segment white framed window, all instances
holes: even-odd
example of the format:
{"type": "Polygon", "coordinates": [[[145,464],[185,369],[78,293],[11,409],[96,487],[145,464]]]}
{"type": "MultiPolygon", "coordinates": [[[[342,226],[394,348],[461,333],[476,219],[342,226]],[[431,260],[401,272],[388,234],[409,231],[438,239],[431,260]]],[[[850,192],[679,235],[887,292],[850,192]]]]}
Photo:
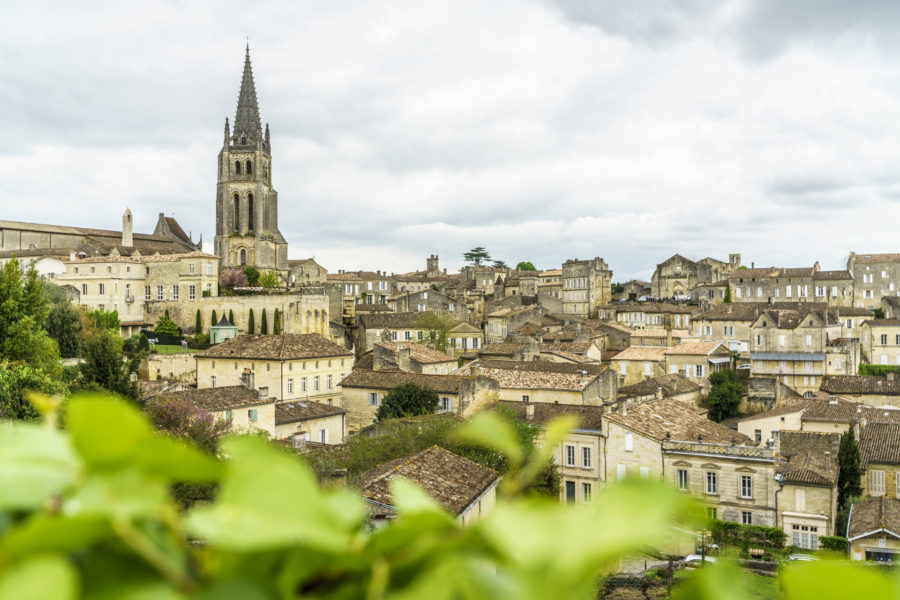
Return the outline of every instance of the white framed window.
{"type": "Polygon", "coordinates": [[[703,377],[704,375],[704,366],[702,365],[695,365],[695,376],[698,377],[703,377]]]}
{"type": "Polygon", "coordinates": [[[82,295],[86,296],[87,295],[88,285],[85,283],[83,283],[82,286],[82,295]]]}
{"type": "Polygon", "coordinates": [[[314,386],[314,391],[319,391],[320,387],[319,378],[319,376],[314,376],[313,380],[314,386]]]}
{"type": "Polygon", "coordinates": [[[588,469],[592,467],[592,463],[591,448],[589,447],[582,447],[582,468],[588,469]]]}
{"type": "Polygon", "coordinates": [[[817,534],[818,528],[814,526],[800,525],[792,525],[792,545],[805,549],[818,550],[818,536],[817,534]]]}
{"type": "Polygon", "coordinates": [[[786,343],[786,336],[784,335],[779,335],[778,337],[780,346],[784,346],[786,343]]]}
{"type": "Polygon", "coordinates": [[[625,432],[625,451],[632,452],[634,448],[634,438],[632,432],[625,432]]]}
{"type": "Polygon", "coordinates": [[[752,525],[752,513],[748,511],[742,511],[741,516],[742,521],[741,521],[743,525],[752,525]]]}
{"type": "Polygon", "coordinates": [[[99,295],[105,295],[105,285],[104,283],[100,283],[99,286],[99,295]]]}
{"type": "Polygon", "coordinates": [[[592,496],[592,487],[591,483],[583,482],[582,485],[582,499],[584,503],[590,503],[592,496]]]}
{"type": "Polygon", "coordinates": [[[869,494],[874,497],[885,495],[885,471],[881,470],[869,470],[869,494]]]}
{"type": "Polygon", "coordinates": [[[576,464],[576,451],[574,445],[565,445],[565,466],[570,466],[574,467],[576,464]]]}
{"type": "Polygon", "coordinates": [[[448,397],[440,397],[440,409],[447,412],[452,411],[452,399],[448,397]]]}
{"type": "Polygon", "coordinates": [[[177,285],[173,285],[172,288],[172,299],[174,300],[178,300],[179,298],[179,286],[177,285]]]}
{"type": "Polygon", "coordinates": [[[287,383],[287,393],[289,394],[293,394],[293,380],[292,378],[288,378],[287,383]]]}
{"type": "Polygon", "coordinates": [[[216,388],[216,376],[214,375],[212,376],[211,377],[211,386],[212,388],[216,388]]]}
{"type": "Polygon", "coordinates": [[[368,405],[373,406],[379,406],[380,402],[380,398],[379,393],[375,392],[368,392],[368,405]]]}
{"type": "Polygon", "coordinates": [[[812,345],[812,335],[806,335],[806,345],[807,347],[811,347],[812,345]]]}
{"type": "MultiPolygon", "coordinates": [[[[302,377],[300,381],[301,387],[300,391],[304,393],[307,391],[307,379],[306,377],[302,377]]],[[[305,362],[304,365],[305,367],[305,362]]]]}
{"type": "Polygon", "coordinates": [[[741,498],[753,498],[753,487],[752,476],[746,475],[740,475],[740,494],[741,498]]]}
{"type": "Polygon", "coordinates": [[[196,287],[194,284],[190,284],[189,287],[189,300],[195,300],[196,294],[196,287]]]}
{"type": "Polygon", "coordinates": [[[144,297],[145,301],[150,301],[151,299],[151,289],[149,285],[145,285],[144,288],[144,297]]]}
{"type": "Polygon", "coordinates": [[[785,289],[785,297],[787,298],[791,298],[792,294],[791,293],[792,289],[790,285],[787,285],[785,289]]]}
{"type": "Polygon", "coordinates": [[[194,274],[195,272],[195,266],[193,263],[189,263],[189,274],[194,274]]]}
{"type": "Polygon", "coordinates": [[[678,490],[687,491],[689,482],[688,475],[688,470],[684,469],[678,469],[676,473],[677,477],[676,484],[678,490]]]}
{"type": "Polygon", "coordinates": [[[398,332],[396,331],[392,331],[391,333],[391,337],[392,341],[397,341],[398,337],[398,332]]]}
{"type": "Polygon", "coordinates": [[[643,372],[645,376],[647,376],[651,375],[651,368],[652,366],[650,362],[644,362],[644,367],[643,372]]]}
{"type": "Polygon", "coordinates": [[[163,300],[164,297],[163,286],[159,285],[158,287],[157,285],[157,300],[163,300]]]}
{"type": "Polygon", "coordinates": [[[706,481],[705,492],[708,494],[718,494],[718,482],[717,473],[713,471],[707,471],[706,474],[706,481]]]}
{"type": "Polygon", "coordinates": [[[206,263],[206,274],[208,275],[212,275],[212,263],[206,263]]]}
{"type": "Polygon", "coordinates": [[[330,390],[332,389],[332,385],[333,377],[330,373],[327,377],[326,381],[327,389],[330,390]]]}

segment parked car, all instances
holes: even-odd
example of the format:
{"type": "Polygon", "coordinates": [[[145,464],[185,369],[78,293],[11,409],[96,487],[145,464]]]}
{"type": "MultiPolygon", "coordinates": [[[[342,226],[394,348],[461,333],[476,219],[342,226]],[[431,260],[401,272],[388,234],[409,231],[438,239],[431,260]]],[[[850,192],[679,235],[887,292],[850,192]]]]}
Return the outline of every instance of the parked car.
{"type": "Polygon", "coordinates": [[[788,561],[802,561],[806,562],[817,561],[820,559],[816,556],[805,554],[791,554],[788,559],[788,561]]]}
{"type": "Polygon", "coordinates": [[[684,562],[687,563],[695,563],[708,562],[713,563],[717,562],[717,558],[712,556],[704,556],[697,554],[693,554],[685,557],[684,562]]]}

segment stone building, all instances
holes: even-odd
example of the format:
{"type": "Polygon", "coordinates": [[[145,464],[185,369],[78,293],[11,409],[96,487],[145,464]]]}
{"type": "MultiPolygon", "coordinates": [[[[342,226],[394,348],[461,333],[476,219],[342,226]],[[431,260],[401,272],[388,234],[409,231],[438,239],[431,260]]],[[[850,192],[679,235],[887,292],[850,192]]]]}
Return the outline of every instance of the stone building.
{"type": "Polygon", "coordinates": [[[219,153],[217,172],[215,253],[221,258],[223,267],[252,265],[259,269],[277,271],[287,282],[289,275],[287,243],[278,228],[278,195],[272,184],[272,165],[271,142],[268,123],[263,131],[261,124],[248,47],[247,47],[233,131],[226,117],[223,146],[219,153]]]}
{"type": "Polygon", "coordinates": [[[409,342],[390,342],[382,341],[375,344],[373,352],[373,370],[399,370],[409,372],[429,374],[449,374],[457,368],[458,364],[456,357],[447,354],[420,344],[409,342]]]}
{"type": "Polygon", "coordinates": [[[597,317],[599,307],[608,305],[611,300],[611,281],[613,272],[609,269],[605,261],[598,256],[591,260],[567,260],[562,266],[562,287],[561,296],[564,313],[591,318],[597,317]]]}
{"type": "Polygon", "coordinates": [[[849,516],[846,534],[850,547],[850,558],[855,561],[859,560],[895,563],[900,559],[900,512],[900,500],[882,497],[864,499],[853,504],[849,516]]]}
{"type": "Polygon", "coordinates": [[[851,271],[822,271],[817,261],[811,268],[782,268],[778,267],[739,269],[730,274],[729,282],[733,302],[812,302],[825,303],[830,306],[852,306],[854,294],[854,279],[851,271]]]}
{"type": "Polygon", "coordinates": [[[313,258],[308,259],[288,260],[288,267],[290,271],[290,282],[291,286],[305,286],[309,285],[318,286],[324,285],[327,281],[328,277],[328,271],[313,258]]]}
{"type": "Polygon", "coordinates": [[[730,352],[723,344],[716,342],[683,342],[671,348],[664,350],[665,368],[669,374],[680,374],[702,387],[704,395],[709,393],[710,388],[709,377],[713,372],[731,367],[731,357],[730,352]]]}
{"type": "Polygon", "coordinates": [[[196,410],[209,413],[217,419],[227,422],[231,431],[238,433],[257,433],[262,432],[275,436],[275,404],[273,399],[265,394],[257,391],[251,384],[251,378],[244,378],[235,385],[223,386],[217,388],[193,389],[157,394],[147,399],[184,401],[193,406],[196,410]]]}
{"type": "Polygon", "coordinates": [[[855,282],[854,296],[853,301],[854,306],[871,309],[880,307],[881,298],[887,296],[900,296],[900,254],[858,254],[851,252],[848,259],[847,268],[851,273],[855,282]]]}
{"type": "Polygon", "coordinates": [[[713,284],[725,281],[731,273],[740,267],[741,258],[740,254],[730,254],[728,263],[708,257],[696,262],[677,254],[657,265],[651,279],[651,292],[654,297],[659,298],[685,299],[691,297],[691,291],[702,284],[713,284]]]}
{"type": "Polygon", "coordinates": [[[860,465],[863,471],[862,483],[864,494],[875,497],[883,496],[889,498],[900,499],[900,423],[873,423],[866,423],[861,429],[859,439],[860,465]]]}
{"type": "Polygon", "coordinates": [[[862,361],[871,364],[900,366],[900,319],[874,319],[864,321],[860,329],[860,337],[862,348],[862,361]]]}
{"type": "Polygon", "coordinates": [[[347,411],[337,406],[305,400],[276,403],[274,407],[275,421],[275,439],[284,439],[293,441],[296,446],[299,441],[306,442],[316,442],[322,444],[339,444],[343,443],[346,431],[345,418],[347,411]]]}
{"type": "Polygon", "coordinates": [[[442,292],[428,288],[419,291],[402,293],[396,296],[387,299],[387,305],[393,312],[409,312],[418,313],[430,311],[436,313],[449,315],[458,320],[468,321],[469,309],[464,301],[456,297],[450,296],[442,292]]]}
{"type": "Polygon", "coordinates": [[[835,535],[835,519],[837,508],[838,450],[840,442],[840,434],[781,431],[776,439],[776,452],[782,459],[777,476],[781,489],[779,496],[779,524],[787,535],[787,544],[809,550],[818,550],[818,537],[825,535],[835,535]]]}
{"type": "Polygon", "coordinates": [[[823,378],[820,390],[825,393],[837,395],[857,401],[873,407],[886,406],[900,408],[900,378],[896,377],[894,373],[888,373],[883,376],[831,375],[823,378]]]}
{"type": "Polygon", "coordinates": [[[611,357],[611,367],[619,376],[618,386],[628,386],[653,377],[657,377],[665,374],[665,347],[645,347],[631,346],[611,357]]]}
{"type": "Polygon", "coordinates": [[[522,306],[515,308],[506,308],[498,310],[486,315],[485,342],[489,344],[505,340],[509,335],[518,330],[528,322],[540,328],[543,314],[543,309],[538,305],[522,306]]]}

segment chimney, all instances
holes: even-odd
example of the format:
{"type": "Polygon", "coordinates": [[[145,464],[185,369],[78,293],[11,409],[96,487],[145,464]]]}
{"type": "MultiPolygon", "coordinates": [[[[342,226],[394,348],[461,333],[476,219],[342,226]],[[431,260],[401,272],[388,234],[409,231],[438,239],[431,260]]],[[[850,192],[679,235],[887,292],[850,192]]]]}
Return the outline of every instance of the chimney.
{"type": "Polygon", "coordinates": [[[526,416],[527,421],[534,421],[535,408],[534,403],[530,402],[525,402],[526,416]]]}
{"type": "Polygon", "coordinates": [[[837,405],[838,403],[837,397],[833,395],[829,397],[829,405],[837,405]]]}
{"type": "Polygon", "coordinates": [[[255,377],[253,372],[249,368],[245,368],[241,376],[241,385],[246,388],[251,390],[255,389],[255,377]]]}
{"type": "Polygon", "coordinates": [[[130,210],[126,208],[122,218],[122,236],[121,245],[125,247],[133,247],[133,225],[132,214],[130,210]]]}
{"type": "Polygon", "coordinates": [[[751,265],[751,269],[755,268],[755,264],[752,260],[751,265]]]}
{"type": "Polygon", "coordinates": [[[624,397],[616,400],[616,409],[617,413],[621,416],[627,416],[627,403],[624,397]]]}
{"type": "Polygon", "coordinates": [[[829,451],[825,451],[824,454],[826,462],[827,468],[830,469],[831,467],[831,452],[829,451]]]}
{"type": "Polygon", "coordinates": [[[657,387],[656,391],[655,396],[658,400],[663,398],[663,388],[661,387],[657,387]]]}

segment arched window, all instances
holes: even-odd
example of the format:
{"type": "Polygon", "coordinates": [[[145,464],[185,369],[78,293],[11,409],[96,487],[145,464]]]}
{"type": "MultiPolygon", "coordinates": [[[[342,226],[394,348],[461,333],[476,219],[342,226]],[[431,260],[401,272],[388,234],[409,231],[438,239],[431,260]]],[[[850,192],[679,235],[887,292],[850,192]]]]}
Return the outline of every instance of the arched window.
{"type": "Polygon", "coordinates": [[[243,266],[247,264],[246,257],[246,250],[241,248],[240,253],[240,264],[243,266]]]}
{"type": "Polygon", "coordinates": [[[241,137],[241,145],[246,144],[246,137],[241,137]]]}
{"type": "Polygon", "coordinates": [[[248,193],[248,229],[253,231],[254,227],[254,201],[252,193],[248,193]]]}
{"type": "Polygon", "coordinates": [[[240,229],[240,203],[239,196],[236,192],[233,196],[234,222],[234,230],[236,231],[240,229]]]}
{"type": "Polygon", "coordinates": [[[241,174],[241,162],[239,161],[235,161],[234,165],[235,173],[237,174],[241,174]]]}
{"type": "Polygon", "coordinates": [[[246,160],[246,168],[245,172],[249,175],[252,174],[252,164],[250,160],[246,160]]]}

